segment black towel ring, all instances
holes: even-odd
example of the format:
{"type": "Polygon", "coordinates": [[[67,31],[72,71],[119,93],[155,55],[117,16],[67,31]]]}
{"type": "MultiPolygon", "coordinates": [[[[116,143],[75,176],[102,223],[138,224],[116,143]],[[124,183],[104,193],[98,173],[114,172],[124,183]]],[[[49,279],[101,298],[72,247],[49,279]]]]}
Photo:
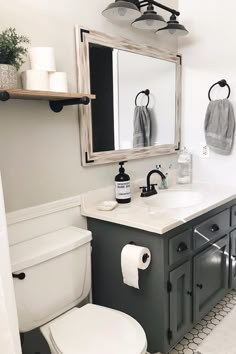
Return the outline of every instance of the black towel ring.
{"type": "Polygon", "coordinates": [[[228,93],[227,100],[230,96],[231,90],[229,85],[228,84],[226,80],[223,79],[219,81],[212,85],[209,90],[208,95],[209,100],[211,101],[211,96],[210,96],[212,88],[217,85],[221,86],[219,87],[223,87],[227,86],[229,92],[228,93]]]}
{"type": "Polygon", "coordinates": [[[148,89],[141,91],[136,95],[135,101],[135,105],[138,106],[137,103],[137,99],[140,94],[145,94],[147,97],[148,101],[146,105],[146,107],[148,107],[150,99],[149,94],[150,94],[150,90],[148,89]]]}

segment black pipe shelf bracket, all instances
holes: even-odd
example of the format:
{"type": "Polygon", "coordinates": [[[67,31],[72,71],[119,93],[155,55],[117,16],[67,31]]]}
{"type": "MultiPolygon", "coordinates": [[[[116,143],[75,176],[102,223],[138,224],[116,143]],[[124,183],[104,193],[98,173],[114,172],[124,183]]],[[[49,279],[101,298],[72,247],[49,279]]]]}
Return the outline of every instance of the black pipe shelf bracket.
{"type": "Polygon", "coordinates": [[[11,99],[16,99],[45,100],[49,101],[49,105],[52,111],[56,113],[61,112],[64,106],[79,105],[87,105],[90,103],[91,99],[95,99],[96,96],[92,95],[82,95],[75,93],[75,94],[48,92],[14,89],[4,90],[0,90],[0,101],[5,102],[11,99]]]}
{"type": "Polygon", "coordinates": [[[10,98],[10,94],[6,91],[1,91],[0,94],[0,100],[4,102],[4,101],[8,101],[10,98]]]}
{"type": "Polygon", "coordinates": [[[84,105],[88,105],[90,102],[90,101],[89,97],[85,96],[84,97],[72,99],[62,100],[50,100],[49,103],[50,107],[53,112],[57,113],[61,112],[64,106],[76,105],[80,105],[80,104],[84,105]]]}

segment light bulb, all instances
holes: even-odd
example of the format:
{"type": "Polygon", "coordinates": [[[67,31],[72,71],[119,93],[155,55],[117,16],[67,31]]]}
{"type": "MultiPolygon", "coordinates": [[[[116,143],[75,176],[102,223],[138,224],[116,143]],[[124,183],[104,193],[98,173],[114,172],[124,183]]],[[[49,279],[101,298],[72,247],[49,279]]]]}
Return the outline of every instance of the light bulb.
{"type": "Polygon", "coordinates": [[[173,35],[176,31],[176,29],[169,28],[168,31],[169,33],[173,35]]]}
{"type": "Polygon", "coordinates": [[[127,9],[123,7],[119,7],[121,8],[118,8],[118,15],[122,17],[126,15],[127,11],[127,9]]]}
{"type": "Polygon", "coordinates": [[[148,27],[153,27],[151,26],[155,23],[154,22],[153,20],[146,20],[145,22],[148,27]]]}

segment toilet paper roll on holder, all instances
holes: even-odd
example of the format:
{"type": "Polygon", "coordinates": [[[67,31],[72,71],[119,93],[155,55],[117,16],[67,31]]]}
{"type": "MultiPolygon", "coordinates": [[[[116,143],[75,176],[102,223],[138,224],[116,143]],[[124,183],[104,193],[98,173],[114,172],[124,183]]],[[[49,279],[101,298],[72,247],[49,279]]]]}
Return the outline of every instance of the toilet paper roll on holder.
{"type": "MultiPolygon", "coordinates": [[[[150,256],[146,253],[145,253],[142,258],[143,263],[146,263],[148,261],[149,257],[150,256]]],[[[133,245],[137,245],[134,241],[130,241],[129,244],[133,245]]]]}

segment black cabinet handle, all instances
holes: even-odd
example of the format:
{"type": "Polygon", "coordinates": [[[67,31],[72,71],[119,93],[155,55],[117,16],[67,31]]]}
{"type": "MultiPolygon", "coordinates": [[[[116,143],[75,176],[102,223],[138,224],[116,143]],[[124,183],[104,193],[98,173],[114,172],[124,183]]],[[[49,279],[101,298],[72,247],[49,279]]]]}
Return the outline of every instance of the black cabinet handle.
{"type": "Polygon", "coordinates": [[[187,295],[192,296],[193,295],[192,291],[187,291],[187,295]]]}
{"type": "Polygon", "coordinates": [[[203,287],[203,285],[201,284],[196,284],[196,286],[200,289],[204,288],[203,287]]]}
{"type": "Polygon", "coordinates": [[[211,232],[215,232],[219,231],[220,228],[219,227],[217,224],[213,224],[211,227],[211,232]]]}
{"type": "Polygon", "coordinates": [[[25,273],[21,272],[23,273],[15,274],[12,273],[12,277],[15,278],[19,279],[20,280],[24,280],[26,276],[25,273]]]}
{"type": "Polygon", "coordinates": [[[177,252],[180,253],[185,251],[189,249],[188,248],[186,244],[187,243],[182,242],[178,245],[177,250],[177,252]]]}

